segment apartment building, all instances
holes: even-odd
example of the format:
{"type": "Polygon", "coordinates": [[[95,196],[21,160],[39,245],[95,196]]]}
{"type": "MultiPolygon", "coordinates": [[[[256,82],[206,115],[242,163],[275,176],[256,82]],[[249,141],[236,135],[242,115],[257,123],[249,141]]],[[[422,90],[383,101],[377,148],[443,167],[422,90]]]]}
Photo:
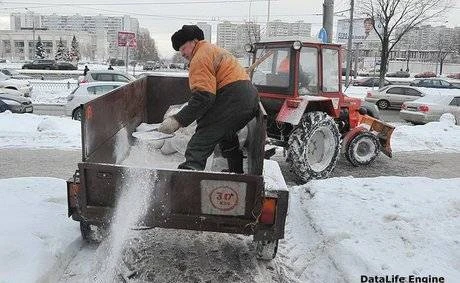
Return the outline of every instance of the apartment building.
{"type": "Polygon", "coordinates": [[[102,15],[92,16],[83,16],[78,14],[67,16],[54,14],[50,15],[42,15],[35,13],[13,13],[10,17],[10,26],[12,31],[18,33],[25,29],[45,29],[49,31],[54,31],[60,34],[75,34],[79,32],[85,32],[95,37],[91,43],[95,49],[94,54],[96,60],[106,60],[110,58],[123,58],[125,53],[125,49],[117,46],[118,31],[130,31],[139,34],[139,23],[137,19],[126,15],[119,17],[106,16],[102,15]]]}
{"type": "Polygon", "coordinates": [[[96,48],[97,44],[97,39],[95,35],[82,31],[72,32],[72,33],[61,31],[52,31],[42,29],[38,30],[19,30],[21,31],[3,30],[0,31],[0,58],[16,61],[32,60],[35,56],[35,45],[39,37],[43,45],[46,58],[53,58],[57,51],[58,45],[61,39],[66,48],[70,50],[72,41],[74,34],[78,41],[81,55],[86,54],[88,55],[84,57],[93,58],[107,56],[107,50],[96,48]],[[100,54],[95,53],[100,51],[100,54]]]}
{"type": "MultiPolygon", "coordinates": [[[[401,40],[396,45],[393,52],[390,55],[390,59],[396,59],[409,58],[409,60],[424,61],[431,61],[438,57],[439,50],[448,51],[452,51],[451,56],[448,56],[447,60],[453,59],[460,46],[460,27],[451,28],[444,26],[440,26],[422,25],[414,28],[402,36],[401,40]]],[[[398,34],[400,30],[395,33],[398,34]]]]}
{"type": "Polygon", "coordinates": [[[206,22],[197,22],[197,24],[196,24],[199,28],[203,30],[204,35],[204,39],[209,42],[211,42],[212,28],[212,26],[206,22]]]}
{"type": "Polygon", "coordinates": [[[293,23],[280,21],[281,20],[275,20],[277,21],[272,21],[268,23],[266,33],[269,38],[277,37],[296,36],[300,38],[307,38],[311,37],[311,23],[305,23],[302,21],[298,21],[293,23]]]}
{"type": "Polygon", "coordinates": [[[217,45],[227,50],[233,54],[238,57],[243,57],[246,53],[244,50],[244,44],[256,42],[260,40],[260,25],[252,22],[248,22],[243,24],[237,24],[226,21],[217,25],[217,45]]]}

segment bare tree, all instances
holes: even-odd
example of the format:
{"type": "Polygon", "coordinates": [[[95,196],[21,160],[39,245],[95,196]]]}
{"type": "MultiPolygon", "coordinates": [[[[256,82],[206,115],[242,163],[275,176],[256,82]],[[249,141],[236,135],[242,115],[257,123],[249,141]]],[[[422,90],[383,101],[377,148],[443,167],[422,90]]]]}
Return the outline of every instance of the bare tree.
{"type": "Polygon", "coordinates": [[[374,29],[380,39],[381,45],[380,83],[380,86],[383,86],[384,78],[387,71],[388,61],[390,52],[406,33],[416,26],[423,23],[441,17],[452,5],[450,0],[360,0],[359,9],[368,17],[373,19],[374,29]],[[375,25],[380,25],[382,29],[377,29],[375,25]]]}
{"type": "Polygon", "coordinates": [[[442,32],[436,35],[436,44],[437,52],[436,59],[440,64],[439,75],[442,75],[443,67],[444,62],[447,56],[456,52],[455,40],[451,37],[447,37],[445,33],[443,32],[442,32]]]}

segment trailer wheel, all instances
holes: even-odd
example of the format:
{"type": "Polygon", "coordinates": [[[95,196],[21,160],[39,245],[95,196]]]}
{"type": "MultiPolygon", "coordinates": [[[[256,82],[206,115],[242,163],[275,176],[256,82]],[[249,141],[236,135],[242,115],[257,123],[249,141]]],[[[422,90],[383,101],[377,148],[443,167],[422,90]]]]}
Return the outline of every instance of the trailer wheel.
{"type": "Polygon", "coordinates": [[[256,241],[256,255],[258,259],[265,260],[271,260],[275,258],[277,252],[278,246],[278,240],[273,240],[275,241],[256,241]]]}
{"type": "Polygon", "coordinates": [[[352,165],[357,166],[367,165],[371,163],[375,160],[379,153],[380,149],[380,144],[377,136],[368,131],[363,131],[357,135],[346,145],[345,154],[346,158],[352,165]]]}
{"type": "Polygon", "coordinates": [[[72,115],[72,119],[81,121],[82,115],[82,109],[83,108],[79,107],[78,108],[74,110],[72,115]]]}
{"type": "Polygon", "coordinates": [[[337,125],[332,117],[323,112],[307,112],[304,116],[299,124],[290,135],[287,156],[287,160],[291,169],[299,179],[303,183],[307,182],[312,179],[320,179],[328,177],[333,170],[339,157],[340,149],[340,134],[337,125]]]}
{"type": "Polygon", "coordinates": [[[97,244],[101,242],[103,237],[103,232],[102,228],[99,227],[94,225],[90,225],[90,224],[84,221],[80,221],[80,229],[82,237],[86,242],[94,244],[95,243],[97,244]]]}

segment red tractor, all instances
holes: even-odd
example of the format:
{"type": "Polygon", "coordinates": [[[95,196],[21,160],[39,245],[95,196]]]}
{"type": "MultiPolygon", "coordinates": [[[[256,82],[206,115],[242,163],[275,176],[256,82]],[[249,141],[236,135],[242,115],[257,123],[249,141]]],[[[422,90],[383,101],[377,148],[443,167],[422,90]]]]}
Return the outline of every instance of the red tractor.
{"type": "Polygon", "coordinates": [[[287,163],[302,183],[314,179],[326,178],[333,170],[339,157],[341,148],[347,159],[355,166],[371,164],[381,151],[391,158],[390,140],[394,127],[367,115],[370,111],[363,107],[360,99],[348,97],[342,93],[341,72],[341,45],[289,40],[276,42],[259,42],[245,46],[246,51],[252,53],[252,64],[248,71],[252,81],[257,88],[263,105],[268,115],[267,132],[269,143],[282,146],[287,150],[287,163]]]}

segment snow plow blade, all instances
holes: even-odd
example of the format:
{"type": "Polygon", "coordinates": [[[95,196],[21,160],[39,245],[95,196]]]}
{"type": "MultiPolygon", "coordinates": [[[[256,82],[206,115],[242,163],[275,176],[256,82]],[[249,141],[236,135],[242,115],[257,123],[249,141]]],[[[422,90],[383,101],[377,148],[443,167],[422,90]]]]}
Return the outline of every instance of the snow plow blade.
{"type": "Polygon", "coordinates": [[[391,158],[392,156],[392,151],[390,143],[391,141],[391,136],[394,130],[394,126],[388,124],[382,121],[376,119],[367,115],[363,115],[360,121],[360,125],[366,128],[377,136],[381,146],[380,149],[384,154],[391,158]]]}

